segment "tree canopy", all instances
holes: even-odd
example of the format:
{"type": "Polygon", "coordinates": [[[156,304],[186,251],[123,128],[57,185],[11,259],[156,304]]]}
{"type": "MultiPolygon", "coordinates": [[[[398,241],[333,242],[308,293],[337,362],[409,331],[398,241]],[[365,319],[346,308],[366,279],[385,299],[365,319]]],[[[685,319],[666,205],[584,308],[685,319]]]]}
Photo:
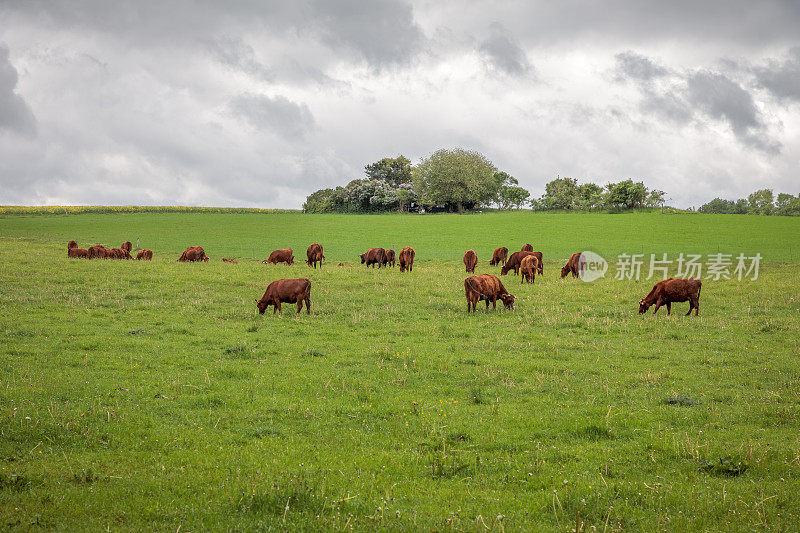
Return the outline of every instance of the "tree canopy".
{"type": "Polygon", "coordinates": [[[413,170],[413,188],[421,204],[430,206],[445,205],[457,208],[458,212],[463,212],[465,204],[487,204],[496,198],[500,185],[495,177],[497,169],[486,157],[477,152],[457,148],[452,150],[440,149],[421,161],[413,170]]]}

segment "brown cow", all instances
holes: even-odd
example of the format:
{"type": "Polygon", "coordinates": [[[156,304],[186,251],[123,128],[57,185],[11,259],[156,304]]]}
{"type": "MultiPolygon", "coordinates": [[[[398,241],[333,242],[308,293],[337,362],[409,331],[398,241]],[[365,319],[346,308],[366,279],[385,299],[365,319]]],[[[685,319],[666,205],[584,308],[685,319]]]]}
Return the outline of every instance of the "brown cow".
{"type": "Polygon", "coordinates": [[[88,250],[88,259],[101,258],[105,258],[107,250],[103,245],[92,245],[88,250]]]}
{"type": "Polygon", "coordinates": [[[152,250],[147,249],[143,249],[138,251],[136,259],[139,260],[148,260],[148,261],[152,260],[153,254],[152,250]]]}
{"type": "Polygon", "coordinates": [[[178,260],[180,262],[194,262],[203,261],[207,262],[209,259],[205,254],[204,249],[200,246],[190,246],[183,252],[181,256],[178,260]]]}
{"type": "Polygon", "coordinates": [[[476,252],[472,249],[466,251],[463,257],[463,261],[465,265],[467,273],[474,273],[477,262],[478,261],[476,252]]]}
{"type": "Polygon", "coordinates": [[[127,251],[128,253],[129,255],[132,249],[132,244],[130,241],[126,241],[124,242],[123,242],[120,248],[127,251]]]}
{"type": "Polygon", "coordinates": [[[570,257],[566,265],[561,268],[561,277],[562,279],[571,273],[573,277],[578,277],[583,269],[586,262],[581,262],[582,253],[573,253],[570,257]]]}
{"type": "Polygon", "coordinates": [[[290,248],[286,249],[281,249],[275,250],[269,255],[268,259],[261,262],[267,264],[272,264],[285,263],[288,265],[292,265],[294,262],[293,249],[290,248]]]}
{"type": "Polygon", "coordinates": [[[122,243],[120,248],[114,248],[110,250],[110,254],[108,251],[106,254],[106,258],[121,259],[131,260],[130,250],[132,249],[132,245],[130,241],[126,241],[122,243]]]}
{"type": "Polygon", "coordinates": [[[377,264],[379,269],[384,263],[385,257],[385,249],[381,248],[371,248],[364,254],[360,255],[362,264],[366,264],[367,268],[368,267],[372,266],[374,269],[374,265],[377,264]]]}
{"type": "Polygon", "coordinates": [[[282,316],[281,303],[297,303],[297,313],[299,314],[302,309],[303,301],[306,305],[307,313],[310,314],[310,281],[307,279],[280,279],[270,283],[261,299],[256,301],[260,315],[264,313],[269,304],[274,306],[273,315],[277,310],[282,316]]]}
{"type": "Polygon", "coordinates": [[[238,264],[238,261],[234,260],[235,259],[226,258],[222,258],[222,261],[225,262],[234,264],[238,264]]]}
{"type": "Polygon", "coordinates": [[[321,269],[324,257],[323,248],[320,244],[314,243],[308,246],[307,253],[307,264],[314,267],[315,269],[318,261],[321,269]]]}
{"type": "Polygon", "coordinates": [[[535,283],[535,278],[538,267],[538,259],[535,254],[531,254],[524,257],[521,262],[521,283],[529,282],[530,283],[535,283]]]}
{"type": "Polygon", "coordinates": [[[85,249],[81,249],[77,247],[77,242],[73,240],[74,241],[69,241],[68,246],[68,258],[89,258],[88,251],[85,249]]]}
{"type": "Polygon", "coordinates": [[[528,251],[524,252],[522,251],[512,253],[505,264],[501,268],[501,275],[506,275],[509,271],[513,270],[515,275],[518,274],[522,259],[526,256],[535,254],[537,252],[532,252],[528,251]]]}
{"type": "Polygon", "coordinates": [[[468,305],[467,311],[475,312],[477,302],[485,299],[487,311],[490,300],[493,305],[493,309],[496,309],[496,301],[499,299],[503,301],[506,309],[514,310],[514,295],[509,294],[498,277],[493,275],[484,274],[466,278],[464,284],[466,297],[468,305]]]}
{"type": "Polygon", "coordinates": [[[693,308],[697,317],[699,313],[699,299],[702,283],[700,279],[688,278],[669,278],[669,279],[657,282],[653,287],[646,297],[640,300],[639,313],[642,314],[646,312],[651,305],[655,305],[654,315],[661,306],[666,304],[668,315],[671,315],[671,302],[682,302],[689,301],[690,306],[686,316],[690,315],[693,308]]]}
{"type": "Polygon", "coordinates": [[[521,251],[534,251],[532,244],[528,243],[529,244],[524,244],[521,249],[521,251]]]}
{"type": "Polygon", "coordinates": [[[394,267],[395,265],[395,253],[394,249],[387,249],[385,251],[383,263],[384,265],[394,267]]]}
{"type": "Polygon", "coordinates": [[[401,251],[399,255],[399,262],[400,272],[409,271],[413,271],[413,266],[415,254],[414,248],[410,247],[404,247],[401,251]]]}
{"type": "Polygon", "coordinates": [[[503,246],[504,247],[497,248],[494,252],[491,260],[489,263],[490,265],[495,266],[501,264],[505,265],[507,259],[508,253],[508,248],[503,246]]]}

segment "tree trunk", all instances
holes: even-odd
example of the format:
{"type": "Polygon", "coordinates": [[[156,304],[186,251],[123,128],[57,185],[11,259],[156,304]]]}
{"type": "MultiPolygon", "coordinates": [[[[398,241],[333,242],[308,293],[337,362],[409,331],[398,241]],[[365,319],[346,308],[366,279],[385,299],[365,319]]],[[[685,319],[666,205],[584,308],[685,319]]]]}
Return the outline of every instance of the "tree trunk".
{"type": "Polygon", "coordinates": [[[459,200],[457,205],[459,214],[463,214],[463,205],[462,201],[459,200]]]}

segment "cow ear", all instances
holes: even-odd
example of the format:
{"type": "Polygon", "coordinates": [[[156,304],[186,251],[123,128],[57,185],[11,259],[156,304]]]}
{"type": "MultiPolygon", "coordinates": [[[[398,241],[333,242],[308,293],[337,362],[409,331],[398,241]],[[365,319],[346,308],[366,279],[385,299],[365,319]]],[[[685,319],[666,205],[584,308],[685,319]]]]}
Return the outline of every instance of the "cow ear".
{"type": "Polygon", "coordinates": [[[256,298],[255,303],[257,303],[258,305],[259,301],[258,298],[257,300],[256,298]]]}

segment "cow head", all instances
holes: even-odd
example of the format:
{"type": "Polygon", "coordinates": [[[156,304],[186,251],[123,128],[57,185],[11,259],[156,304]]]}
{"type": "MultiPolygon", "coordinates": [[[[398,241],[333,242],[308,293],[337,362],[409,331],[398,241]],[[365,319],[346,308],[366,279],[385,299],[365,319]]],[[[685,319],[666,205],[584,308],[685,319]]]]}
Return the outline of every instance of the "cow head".
{"type": "Polygon", "coordinates": [[[561,277],[562,279],[566,277],[570,272],[570,268],[567,266],[565,266],[561,268],[561,277]]]}
{"type": "Polygon", "coordinates": [[[263,300],[255,300],[259,313],[263,315],[268,305],[268,301],[261,299],[263,300]]]}
{"type": "Polygon", "coordinates": [[[364,264],[366,261],[366,254],[364,253],[365,254],[360,254],[361,263],[364,264]]]}
{"type": "Polygon", "coordinates": [[[68,244],[68,249],[75,248],[77,247],[77,242],[73,240],[70,240],[68,244]]]}
{"type": "Polygon", "coordinates": [[[647,303],[645,299],[641,299],[639,303],[639,314],[644,314],[649,309],[650,305],[651,304],[647,303]]]}
{"type": "Polygon", "coordinates": [[[506,309],[510,310],[514,310],[514,306],[515,296],[507,293],[500,296],[503,302],[506,309]]]}
{"type": "Polygon", "coordinates": [[[502,266],[500,271],[501,275],[506,275],[511,269],[511,267],[509,263],[506,263],[508,264],[502,266]]]}

